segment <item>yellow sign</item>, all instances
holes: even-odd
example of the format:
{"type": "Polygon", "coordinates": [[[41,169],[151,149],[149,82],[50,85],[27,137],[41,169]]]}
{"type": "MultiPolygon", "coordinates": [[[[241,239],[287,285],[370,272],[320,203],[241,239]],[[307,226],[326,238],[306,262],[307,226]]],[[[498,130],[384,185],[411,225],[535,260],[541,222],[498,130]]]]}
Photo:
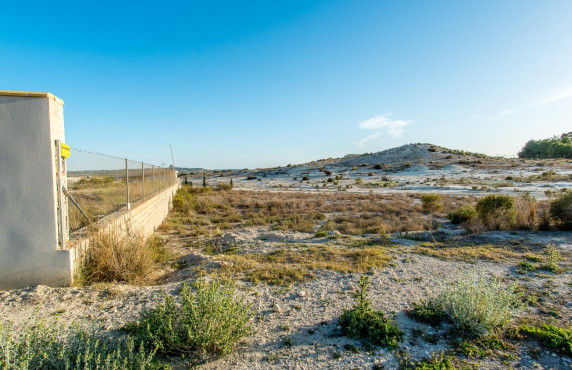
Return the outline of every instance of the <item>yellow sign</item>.
{"type": "Polygon", "coordinates": [[[61,146],[61,156],[65,158],[69,158],[70,156],[70,147],[67,145],[62,143],[61,146]]]}

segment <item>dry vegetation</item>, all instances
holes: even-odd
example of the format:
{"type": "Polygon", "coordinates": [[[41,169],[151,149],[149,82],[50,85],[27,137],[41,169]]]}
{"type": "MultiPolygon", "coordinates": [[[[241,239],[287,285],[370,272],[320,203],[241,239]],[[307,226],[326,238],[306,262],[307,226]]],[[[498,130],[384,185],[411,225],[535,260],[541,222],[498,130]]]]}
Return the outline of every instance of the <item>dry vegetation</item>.
{"type": "Polygon", "coordinates": [[[192,236],[204,235],[213,236],[217,231],[253,226],[272,226],[275,230],[308,232],[337,230],[344,234],[352,235],[369,234],[383,234],[402,231],[434,229],[437,224],[436,217],[443,217],[456,206],[464,202],[471,202],[472,198],[459,196],[443,197],[442,204],[439,210],[423,210],[422,204],[416,195],[396,195],[339,193],[335,194],[305,193],[287,193],[264,191],[224,191],[185,186],[180,192],[174,203],[176,211],[163,226],[163,230],[175,230],[180,233],[192,236]]]}

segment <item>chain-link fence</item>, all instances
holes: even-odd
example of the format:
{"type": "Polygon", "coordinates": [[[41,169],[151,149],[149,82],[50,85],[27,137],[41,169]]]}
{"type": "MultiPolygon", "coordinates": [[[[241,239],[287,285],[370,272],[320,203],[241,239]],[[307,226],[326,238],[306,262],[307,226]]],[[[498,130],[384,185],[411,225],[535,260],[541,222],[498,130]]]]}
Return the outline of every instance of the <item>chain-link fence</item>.
{"type": "Polygon", "coordinates": [[[127,210],[136,203],[141,202],[177,182],[176,171],[170,169],[139,162],[86,151],[78,149],[71,148],[70,155],[66,160],[68,191],[70,201],[69,210],[69,229],[71,233],[114,212],[127,210]]]}

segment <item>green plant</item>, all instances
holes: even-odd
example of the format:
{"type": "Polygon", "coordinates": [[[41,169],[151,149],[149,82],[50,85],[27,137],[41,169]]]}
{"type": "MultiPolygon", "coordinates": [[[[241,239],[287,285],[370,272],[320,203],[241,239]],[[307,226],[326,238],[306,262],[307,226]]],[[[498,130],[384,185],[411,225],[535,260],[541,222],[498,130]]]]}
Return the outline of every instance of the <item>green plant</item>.
{"type": "Polygon", "coordinates": [[[435,299],[434,305],[454,324],[456,328],[477,336],[487,336],[497,329],[504,327],[509,320],[522,308],[521,294],[517,292],[516,284],[506,287],[496,278],[490,280],[478,275],[474,271],[464,276],[460,275],[457,280],[446,285],[435,299]]]}
{"type": "Polygon", "coordinates": [[[459,224],[465,222],[470,222],[474,221],[477,217],[477,212],[473,206],[469,204],[463,204],[458,208],[448,214],[449,220],[454,224],[459,224]]]}
{"type": "Polygon", "coordinates": [[[403,338],[403,334],[398,328],[383,312],[374,310],[370,308],[371,303],[368,297],[367,287],[369,286],[369,278],[366,276],[362,276],[359,283],[359,289],[355,292],[356,305],[351,309],[345,310],[340,319],[342,335],[355,339],[362,339],[375,345],[380,345],[389,348],[395,348],[403,338]]]}
{"type": "Polygon", "coordinates": [[[496,195],[492,194],[480,199],[477,204],[476,209],[478,216],[485,225],[494,229],[509,229],[515,226],[517,212],[516,212],[514,199],[507,195],[496,195]]]}
{"type": "Polygon", "coordinates": [[[561,253],[557,250],[556,246],[552,244],[548,244],[544,249],[545,259],[545,263],[543,266],[543,268],[552,272],[556,273],[560,272],[559,262],[562,258],[561,253]]]}
{"type": "Polygon", "coordinates": [[[131,336],[111,340],[89,331],[82,329],[77,325],[73,324],[67,328],[59,328],[54,324],[48,325],[42,320],[33,319],[30,323],[25,325],[16,333],[13,329],[12,324],[4,325],[0,324],[0,368],[7,370],[15,369],[150,369],[169,368],[168,366],[159,364],[155,359],[156,350],[138,345],[131,336]],[[66,331],[66,335],[62,337],[61,333],[66,331]]]}
{"type": "Polygon", "coordinates": [[[206,175],[206,171],[203,171],[202,180],[202,187],[203,189],[207,187],[206,175]]]}
{"type": "Polygon", "coordinates": [[[184,284],[180,292],[180,303],[177,303],[174,297],[163,294],[163,302],[159,302],[156,308],[144,312],[138,322],[131,323],[126,326],[126,330],[131,333],[148,348],[157,348],[159,353],[170,355],[187,354],[199,359],[212,355],[225,355],[232,351],[236,343],[253,332],[251,321],[254,314],[251,304],[246,304],[243,297],[235,297],[235,286],[230,282],[225,283],[215,280],[209,283],[199,282],[194,283],[192,288],[188,285],[184,284]]]}
{"type": "Polygon", "coordinates": [[[524,325],[519,328],[521,332],[525,333],[535,338],[549,347],[558,351],[568,356],[572,356],[572,327],[568,328],[560,328],[550,325],[543,324],[542,327],[528,326],[524,325]]]}
{"type": "Polygon", "coordinates": [[[439,324],[445,319],[444,314],[442,309],[436,300],[421,300],[418,302],[413,304],[413,309],[408,312],[408,315],[413,319],[417,321],[433,325],[439,324]]]}
{"type": "Polygon", "coordinates": [[[320,238],[327,237],[328,235],[326,231],[319,231],[315,234],[315,238],[320,238]]]}
{"type": "Polygon", "coordinates": [[[426,211],[435,212],[441,210],[443,207],[443,198],[440,194],[434,193],[428,193],[426,194],[422,194],[420,197],[421,200],[423,205],[423,210],[426,211]]]}
{"type": "Polygon", "coordinates": [[[535,266],[531,263],[527,261],[521,261],[519,265],[520,269],[521,269],[524,271],[533,271],[535,270],[535,266]]]}
{"type": "Polygon", "coordinates": [[[556,199],[551,202],[550,207],[550,217],[561,229],[566,230],[572,230],[572,192],[567,191],[563,193],[556,199]]]}

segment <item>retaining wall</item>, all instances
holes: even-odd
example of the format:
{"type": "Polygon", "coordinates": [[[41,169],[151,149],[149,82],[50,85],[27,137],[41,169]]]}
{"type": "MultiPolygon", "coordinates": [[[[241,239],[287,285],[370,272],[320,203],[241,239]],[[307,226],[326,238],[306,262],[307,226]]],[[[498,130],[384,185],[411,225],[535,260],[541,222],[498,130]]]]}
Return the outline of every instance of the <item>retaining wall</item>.
{"type": "MultiPolygon", "coordinates": [[[[160,224],[164,221],[172,207],[172,199],[180,185],[177,180],[177,184],[170,187],[146,200],[131,205],[131,210],[114,213],[98,221],[98,231],[112,233],[127,233],[128,230],[139,233],[145,237],[150,236],[160,224]]],[[[89,240],[86,230],[74,234],[69,238],[68,245],[71,255],[71,259],[74,273],[79,264],[80,260],[89,247],[89,240]]]]}

